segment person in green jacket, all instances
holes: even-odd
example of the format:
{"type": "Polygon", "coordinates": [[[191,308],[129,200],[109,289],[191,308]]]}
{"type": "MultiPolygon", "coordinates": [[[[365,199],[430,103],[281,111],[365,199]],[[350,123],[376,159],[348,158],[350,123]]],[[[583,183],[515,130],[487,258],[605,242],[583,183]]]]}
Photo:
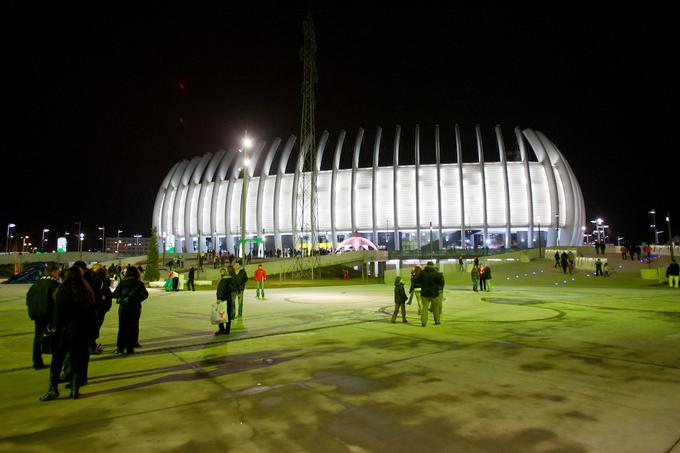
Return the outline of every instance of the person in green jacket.
{"type": "Polygon", "coordinates": [[[473,287],[473,291],[477,292],[478,291],[479,279],[479,270],[477,265],[474,265],[470,273],[473,287]]]}
{"type": "Polygon", "coordinates": [[[395,323],[399,310],[401,310],[402,318],[402,323],[407,323],[405,311],[405,303],[408,298],[407,298],[404,287],[402,277],[398,276],[395,278],[394,291],[394,300],[395,306],[391,321],[393,323],[395,323]]]}

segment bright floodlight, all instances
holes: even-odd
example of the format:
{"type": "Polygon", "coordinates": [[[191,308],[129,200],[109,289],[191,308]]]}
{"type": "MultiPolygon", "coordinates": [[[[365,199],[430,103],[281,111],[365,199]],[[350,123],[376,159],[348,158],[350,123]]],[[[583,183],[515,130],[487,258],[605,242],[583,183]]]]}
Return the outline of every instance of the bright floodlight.
{"type": "Polygon", "coordinates": [[[252,138],[248,137],[245,137],[243,140],[243,147],[247,149],[251,148],[253,143],[253,142],[252,138]]]}
{"type": "Polygon", "coordinates": [[[12,223],[11,223],[7,226],[10,228],[14,228],[16,225],[12,223]]]}
{"type": "Polygon", "coordinates": [[[244,166],[247,166],[245,167],[249,166],[250,162],[250,160],[249,159],[245,159],[244,162],[244,166]]]}
{"type": "Polygon", "coordinates": [[[46,228],[42,230],[44,231],[42,232],[49,232],[50,230],[46,228]]]}

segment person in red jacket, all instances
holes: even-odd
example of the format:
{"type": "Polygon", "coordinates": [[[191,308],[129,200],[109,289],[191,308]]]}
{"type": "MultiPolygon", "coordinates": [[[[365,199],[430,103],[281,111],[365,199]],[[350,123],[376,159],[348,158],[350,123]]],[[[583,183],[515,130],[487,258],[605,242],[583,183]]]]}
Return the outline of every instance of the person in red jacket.
{"type": "Polygon", "coordinates": [[[256,298],[260,298],[264,299],[264,282],[267,277],[266,272],[260,263],[254,273],[254,278],[256,282],[256,298]]]}

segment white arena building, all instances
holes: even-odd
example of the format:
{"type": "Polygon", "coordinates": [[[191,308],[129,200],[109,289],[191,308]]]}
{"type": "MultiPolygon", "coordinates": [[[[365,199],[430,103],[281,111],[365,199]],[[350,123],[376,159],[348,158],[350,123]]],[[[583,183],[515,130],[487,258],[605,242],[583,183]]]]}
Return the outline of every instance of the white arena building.
{"type": "MultiPolygon", "coordinates": [[[[434,164],[421,164],[421,131],[416,125],[412,143],[404,143],[400,126],[395,127],[393,146],[381,146],[382,129],[377,129],[372,146],[372,167],[358,167],[365,132],[360,128],[349,148],[344,130],[338,134],[331,149],[328,132],[322,133],[317,146],[317,210],[319,240],[334,247],[355,231],[382,247],[397,250],[416,250],[429,247],[431,237],[434,247],[444,249],[459,247],[521,248],[543,246],[580,244],[585,223],[585,206],[578,182],[566,159],[543,133],[529,129],[514,128],[515,159],[508,159],[500,126],[495,126],[495,142],[483,144],[480,126],[475,127],[476,161],[463,163],[460,132],[457,124],[451,132],[452,149],[440,150],[440,127],[434,129],[434,145],[427,155],[434,164]],[[484,146],[494,146],[500,158],[496,161],[485,161],[484,146]],[[343,151],[352,153],[352,168],[339,168],[343,151]],[[414,165],[399,165],[400,158],[407,152],[415,152],[414,165]],[[328,169],[320,168],[323,156],[332,152],[332,166],[328,169]],[[393,164],[381,166],[380,157],[393,154],[393,164]],[[455,162],[441,162],[440,154],[456,156],[455,162]]],[[[189,252],[211,248],[236,253],[241,235],[242,154],[234,150],[206,154],[176,163],[167,174],[157,194],[153,212],[153,225],[167,248],[189,252]]],[[[292,231],[296,229],[298,204],[296,187],[302,176],[303,161],[298,157],[290,159],[297,137],[291,136],[284,145],[279,137],[270,144],[258,140],[248,154],[246,197],[246,232],[268,251],[293,247],[292,231]]]]}

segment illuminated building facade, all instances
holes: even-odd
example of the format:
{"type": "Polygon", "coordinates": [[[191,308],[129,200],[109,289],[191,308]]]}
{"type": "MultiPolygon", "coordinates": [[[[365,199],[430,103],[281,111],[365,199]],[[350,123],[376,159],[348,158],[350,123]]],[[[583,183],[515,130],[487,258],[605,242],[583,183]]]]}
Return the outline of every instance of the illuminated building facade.
{"type": "MultiPolygon", "coordinates": [[[[543,133],[529,129],[514,128],[513,158],[508,159],[500,126],[493,129],[499,160],[485,161],[480,126],[475,127],[476,162],[464,162],[459,128],[457,124],[452,131],[452,145],[445,154],[457,157],[453,163],[440,160],[440,129],[436,126],[432,150],[426,155],[436,163],[421,164],[421,129],[416,125],[413,141],[404,145],[400,126],[396,127],[390,149],[382,146],[383,130],[378,128],[371,146],[372,167],[359,167],[364,131],[359,129],[349,151],[345,131],[339,133],[331,150],[328,131],[323,133],[317,146],[317,196],[319,241],[335,246],[355,231],[382,247],[398,250],[429,248],[431,240],[436,248],[472,247],[515,248],[560,245],[579,245],[582,239],[582,227],[585,223],[585,206],[578,182],[566,159],[543,133]],[[404,156],[404,148],[415,151],[414,164],[400,165],[400,156],[404,156]],[[342,152],[351,152],[352,168],[340,168],[342,152]],[[320,168],[324,153],[333,152],[331,169],[320,168]],[[390,165],[381,165],[379,159],[391,152],[394,157],[390,165]]],[[[240,240],[240,218],[243,183],[241,154],[236,150],[209,153],[176,163],[167,174],[157,194],[153,214],[153,223],[166,247],[190,252],[212,248],[235,252],[240,240]]],[[[298,214],[297,186],[300,178],[307,177],[300,157],[290,158],[297,138],[291,136],[284,145],[278,137],[271,145],[260,141],[250,150],[246,194],[246,228],[252,244],[261,243],[267,251],[293,247],[292,233],[298,214]]],[[[300,244],[306,240],[299,232],[300,244]]]]}

